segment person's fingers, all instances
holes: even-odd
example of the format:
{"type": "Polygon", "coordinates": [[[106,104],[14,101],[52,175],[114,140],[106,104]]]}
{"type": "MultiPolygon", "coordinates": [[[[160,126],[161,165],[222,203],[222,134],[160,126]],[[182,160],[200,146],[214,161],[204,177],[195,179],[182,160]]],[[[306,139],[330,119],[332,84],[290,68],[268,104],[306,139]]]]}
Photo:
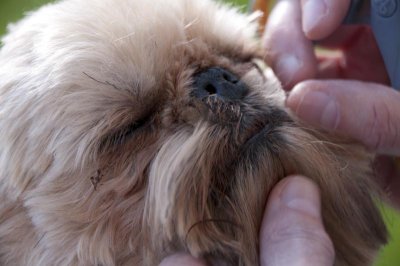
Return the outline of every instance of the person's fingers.
{"type": "Polygon", "coordinates": [[[304,177],[296,176],[286,178],[282,181],[274,188],[269,197],[260,232],[260,264],[263,266],[270,266],[293,265],[300,266],[313,265],[324,266],[333,265],[335,254],[332,242],[324,228],[321,215],[320,196],[318,187],[311,181],[304,177]]]}
{"type": "Polygon", "coordinates": [[[184,253],[179,253],[169,256],[162,260],[162,262],[158,265],[161,266],[206,266],[206,264],[203,260],[194,258],[188,254],[184,253]]]}
{"type": "Polygon", "coordinates": [[[303,80],[315,77],[316,69],[316,61],[313,44],[305,36],[301,26],[301,9],[299,1],[287,0],[280,0],[271,13],[265,31],[263,41],[266,52],[266,62],[271,66],[275,73],[282,83],[285,89],[291,89],[297,83],[303,80]]]}
{"type": "Polygon", "coordinates": [[[334,131],[353,138],[359,141],[369,148],[381,154],[394,155],[400,155],[400,93],[391,88],[379,84],[362,82],[361,81],[329,80],[324,81],[310,80],[298,84],[289,95],[286,102],[287,107],[296,113],[299,118],[309,123],[323,128],[329,131],[334,131]]]}
{"type": "Polygon", "coordinates": [[[302,28],[305,34],[309,39],[314,40],[319,40],[324,38],[332,34],[343,21],[345,17],[348,10],[350,4],[350,0],[301,0],[302,12],[302,28]]]}

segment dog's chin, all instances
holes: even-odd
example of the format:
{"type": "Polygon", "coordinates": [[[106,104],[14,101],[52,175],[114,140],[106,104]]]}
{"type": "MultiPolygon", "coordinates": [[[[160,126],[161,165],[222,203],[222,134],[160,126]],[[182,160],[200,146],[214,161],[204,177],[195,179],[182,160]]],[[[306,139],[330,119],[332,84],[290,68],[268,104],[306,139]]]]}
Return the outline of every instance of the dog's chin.
{"type": "MultiPolygon", "coordinates": [[[[145,217],[149,217],[149,234],[158,237],[161,241],[151,241],[148,258],[158,254],[166,255],[171,252],[179,250],[187,250],[192,254],[206,258],[215,263],[223,258],[228,265],[255,265],[258,260],[256,239],[267,195],[274,184],[285,175],[287,169],[280,159],[286,142],[282,128],[292,126],[293,121],[283,108],[267,102],[261,105],[264,109],[241,114],[242,119],[231,125],[214,124],[210,122],[200,123],[191,131],[178,131],[164,143],[152,165],[150,177],[148,204],[153,209],[146,209],[145,217]]],[[[149,264],[157,262],[152,260],[149,264]]]]}

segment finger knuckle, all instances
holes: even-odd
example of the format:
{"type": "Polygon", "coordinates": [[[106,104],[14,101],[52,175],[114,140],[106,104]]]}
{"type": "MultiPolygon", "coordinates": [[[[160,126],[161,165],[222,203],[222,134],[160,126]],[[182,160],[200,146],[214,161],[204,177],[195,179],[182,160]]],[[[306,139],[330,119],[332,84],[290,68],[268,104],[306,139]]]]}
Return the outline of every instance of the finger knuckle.
{"type": "Polygon", "coordinates": [[[372,104],[371,109],[371,113],[369,123],[367,123],[367,129],[364,131],[365,135],[364,139],[369,147],[375,150],[389,148],[394,145],[397,141],[399,134],[399,128],[400,122],[393,114],[388,106],[383,102],[381,102],[372,104]]]}

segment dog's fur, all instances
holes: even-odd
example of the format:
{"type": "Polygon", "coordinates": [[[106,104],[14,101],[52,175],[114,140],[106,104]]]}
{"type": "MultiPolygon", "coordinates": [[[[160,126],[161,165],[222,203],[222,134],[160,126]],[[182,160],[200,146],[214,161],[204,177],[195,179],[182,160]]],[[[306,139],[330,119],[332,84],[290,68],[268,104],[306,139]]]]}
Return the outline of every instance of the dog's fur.
{"type": "Polygon", "coordinates": [[[255,33],[255,24],[235,10],[207,0],[158,0],[149,2],[141,0],[67,0],[41,8],[10,28],[4,39],[0,57],[0,265],[155,265],[167,255],[177,251],[187,251],[212,263],[224,262],[230,265],[256,265],[258,261],[258,232],[267,196],[273,185],[286,175],[294,173],[307,175],[321,187],[324,224],[334,243],[337,265],[364,265],[370,263],[375,252],[386,239],[386,231],[373,200],[374,190],[370,180],[370,156],[360,147],[344,139],[330,136],[304,126],[293,118],[284,107],[284,95],[276,81],[262,74],[251,61],[262,57],[255,33]],[[192,96],[193,75],[214,65],[225,68],[239,76],[251,90],[241,101],[225,101],[215,95],[201,100],[192,96]]]}

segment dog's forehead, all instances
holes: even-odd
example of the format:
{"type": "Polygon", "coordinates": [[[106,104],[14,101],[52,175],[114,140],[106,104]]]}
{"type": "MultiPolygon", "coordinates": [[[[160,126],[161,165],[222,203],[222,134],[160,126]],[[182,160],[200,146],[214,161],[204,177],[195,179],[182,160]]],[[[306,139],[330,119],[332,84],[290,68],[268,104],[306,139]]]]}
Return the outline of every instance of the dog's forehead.
{"type": "MultiPolygon", "coordinates": [[[[55,84],[76,81],[82,86],[87,82],[95,83],[95,81],[86,79],[88,75],[100,81],[109,81],[121,87],[134,84],[141,89],[154,88],[156,82],[164,77],[179,60],[182,67],[182,60],[186,58],[186,63],[210,61],[212,57],[224,54],[238,58],[242,55],[254,50],[256,46],[255,42],[256,25],[251,23],[247,16],[240,14],[237,10],[222,5],[211,0],[176,0],[172,1],[156,0],[152,2],[135,0],[119,1],[117,5],[114,0],[65,0],[44,7],[13,27],[10,34],[4,38],[4,54],[19,54],[23,51],[27,51],[26,47],[33,47],[22,57],[28,62],[35,62],[34,67],[43,74],[48,73],[46,79],[55,84]]],[[[15,58],[6,59],[8,67],[14,63],[20,68],[20,59],[15,58]]]]}
{"type": "Polygon", "coordinates": [[[246,56],[256,50],[257,45],[255,40],[256,28],[245,15],[240,14],[237,10],[227,7],[210,0],[187,0],[167,1],[157,0],[150,4],[144,1],[128,1],[126,7],[119,7],[124,14],[130,13],[121,19],[120,15],[116,11],[113,17],[106,20],[103,28],[98,30],[104,33],[105,42],[110,42],[110,47],[118,60],[127,64],[126,69],[140,70],[133,67],[139,65],[147,74],[152,73],[159,76],[168,71],[178,59],[181,66],[184,56],[189,61],[212,61],[212,57],[223,55],[240,58],[246,56]]]}
{"type": "Polygon", "coordinates": [[[38,49],[36,57],[50,58],[47,62],[70,63],[75,66],[68,71],[83,71],[79,67],[93,68],[93,72],[105,74],[108,70],[123,75],[122,79],[129,77],[139,80],[149,80],[149,75],[159,76],[167,71],[177,58],[183,58],[190,50],[193,60],[204,60],[212,53],[230,54],[237,56],[254,49],[255,26],[249,21],[247,17],[232,9],[210,0],[178,0],[172,1],[156,0],[151,2],[134,0],[126,1],[119,1],[117,5],[114,0],[91,0],[87,1],[71,0],[66,0],[44,8],[32,16],[30,22],[33,26],[36,42],[33,46],[38,49]]]}
{"type": "MultiPolygon", "coordinates": [[[[62,75],[64,80],[74,80],[84,72],[101,80],[110,79],[110,73],[119,77],[111,77],[112,79],[123,80],[131,84],[139,84],[141,88],[153,87],[154,77],[159,77],[167,73],[176,60],[191,54],[191,60],[205,61],[212,54],[228,54],[235,58],[256,48],[255,39],[256,25],[250,22],[247,16],[240,14],[237,10],[222,5],[210,0],[178,0],[172,1],[156,0],[151,2],[138,0],[120,1],[116,4],[114,0],[65,0],[44,7],[13,27],[12,33],[3,41],[16,51],[27,46],[33,47],[30,53],[24,56],[27,60],[35,61],[35,66],[42,70],[48,69],[47,73],[62,75]]],[[[8,49],[7,45],[3,48],[8,49]]]]}

